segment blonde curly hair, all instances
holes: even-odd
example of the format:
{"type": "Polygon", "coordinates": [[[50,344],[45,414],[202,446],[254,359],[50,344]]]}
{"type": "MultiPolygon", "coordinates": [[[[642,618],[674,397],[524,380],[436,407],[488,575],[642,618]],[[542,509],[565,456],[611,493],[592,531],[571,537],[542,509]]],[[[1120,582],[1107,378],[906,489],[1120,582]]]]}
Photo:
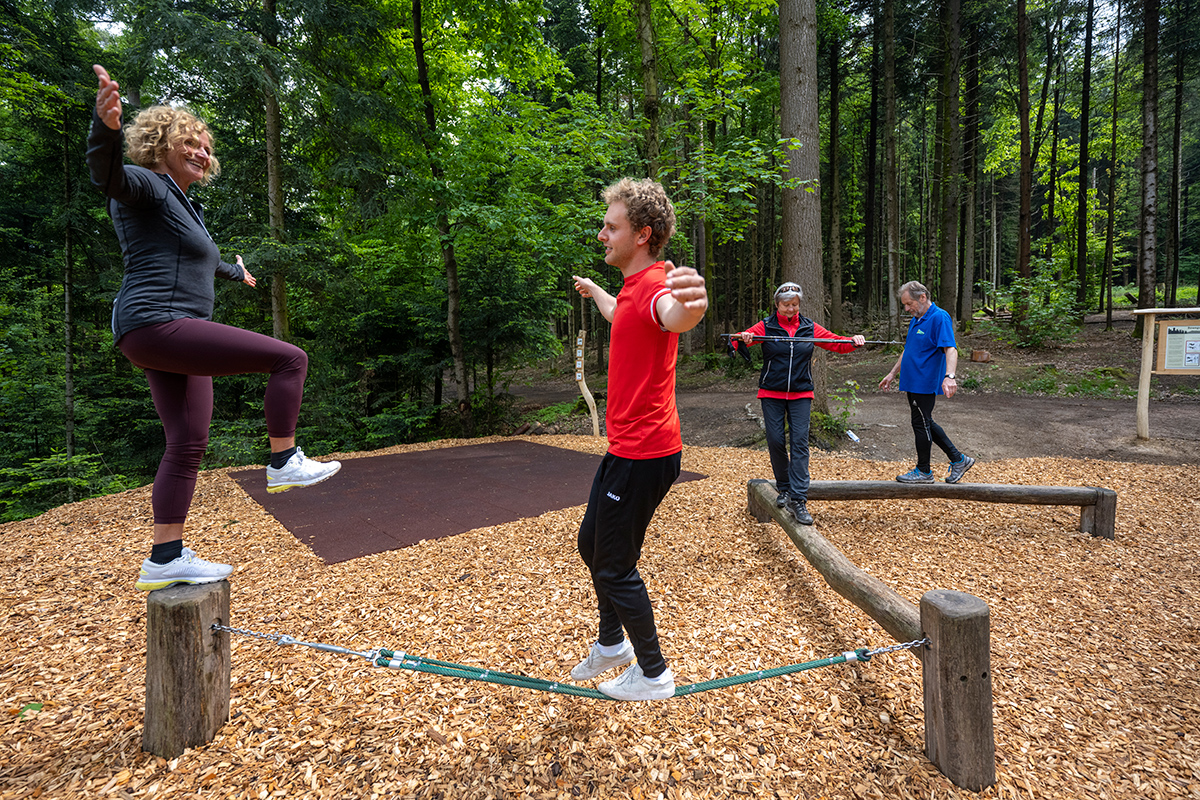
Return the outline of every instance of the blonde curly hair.
{"type": "MultiPolygon", "coordinates": [[[[208,134],[212,143],[212,134],[205,123],[185,109],[161,105],[145,108],[125,130],[126,151],[129,159],[139,166],[152,169],[164,162],[168,151],[182,146],[190,140],[197,140],[201,134],[208,134]]],[[[215,155],[210,155],[209,162],[199,183],[203,186],[220,173],[220,164],[215,155]]]]}
{"type": "Polygon", "coordinates": [[[601,197],[607,205],[618,201],[625,205],[628,219],[636,232],[650,226],[652,232],[648,243],[650,255],[657,258],[676,230],[676,218],[674,208],[661,184],[651,179],[636,180],[624,178],[605,189],[601,197]]]}

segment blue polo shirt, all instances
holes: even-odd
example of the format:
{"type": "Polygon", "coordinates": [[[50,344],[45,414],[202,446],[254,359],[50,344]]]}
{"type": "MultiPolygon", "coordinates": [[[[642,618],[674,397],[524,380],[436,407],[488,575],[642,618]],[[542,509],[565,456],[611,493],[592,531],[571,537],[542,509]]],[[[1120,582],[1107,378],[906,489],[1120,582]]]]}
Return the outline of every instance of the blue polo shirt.
{"type": "Polygon", "coordinates": [[[944,348],[956,346],[952,320],[949,314],[932,303],[923,316],[911,318],[903,350],[899,380],[899,390],[919,394],[942,394],[941,385],[946,373],[946,359],[944,348]]]}

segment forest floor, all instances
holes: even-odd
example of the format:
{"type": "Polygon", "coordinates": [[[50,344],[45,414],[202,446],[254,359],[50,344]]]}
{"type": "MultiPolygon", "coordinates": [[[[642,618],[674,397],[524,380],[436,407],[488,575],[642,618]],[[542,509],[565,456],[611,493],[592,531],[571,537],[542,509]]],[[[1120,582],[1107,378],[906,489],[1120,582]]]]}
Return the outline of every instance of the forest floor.
{"type": "MultiPolygon", "coordinates": [[[[61,506],[32,519],[0,525],[0,800],[100,798],[326,798],[720,800],[750,797],[837,800],[1049,800],[1200,799],[1199,571],[1197,378],[1155,379],[1150,441],[1136,442],[1132,396],[1139,352],[1127,327],[1108,334],[1092,323],[1077,343],[1035,352],[1010,350],[980,335],[962,345],[991,350],[992,362],[958,369],[976,387],[938,405],[938,417],[963,448],[982,459],[969,477],[978,482],[1107,487],[1119,494],[1114,540],[1081,533],[1079,508],[937,500],[815,502],[816,529],[851,561],[915,605],[930,588],[968,592],[988,602],[996,783],[979,794],[953,785],[926,757],[922,663],[905,652],[652,703],[617,703],[375,668],[367,662],[239,635],[231,640],[231,714],[214,739],[169,760],[142,752],[146,665],[146,596],[132,585],[151,538],[150,486],[61,506]],[[1103,376],[1118,382],[1107,398],[1049,395],[1103,376]]],[[[364,651],[382,645],[460,664],[557,680],[567,675],[595,635],[595,595],[575,545],[582,505],[329,565],[252,499],[226,468],[202,472],[188,521],[187,539],[204,557],[236,565],[231,579],[231,625],[364,651]]],[[[638,567],[649,586],[665,654],[681,685],[891,644],[875,622],[825,583],[780,526],[747,513],[747,480],[770,475],[757,426],[752,374],[719,381],[690,370],[679,375],[685,468],[707,476],[675,486],[654,515],[638,567]]],[[[872,389],[896,357],[870,349],[831,359],[831,381],[860,383],[851,425],[863,441],[813,453],[813,475],[826,480],[888,480],[911,461],[911,434],[901,396],[872,389]]],[[[568,375],[517,386],[529,407],[573,401],[575,385],[568,375]]],[[[599,457],[607,443],[589,435],[548,435],[530,440],[599,457]]],[[[499,441],[492,438],[403,445],[341,459],[499,441]]],[[[410,496],[400,475],[393,496],[402,505],[410,496]]]]}
{"type": "MultiPolygon", "coordinates": [[[[1040,348],[1015,348],[983,330],[960,338],[959,391],[953,399],[939,398],[934,417],[961,450],[980,460],[1033,457],[1061,457],[1175,465],[1200,463],[1200,376],[1154,376],[1151,383],[1150,440],[1136,438],[1136,396],[1142,342],[1132,336],[1135,321],[1130,311],[1117,311],[1112,330],[1106,330],[1104,315],[1089,316],[1079,336],[1073,341],[1040,348]],[[990,362],[970,363],[971,350],[987,350],[990,362]]],[[[903,461],[913,458],[913,436],[903,395],[878,390],[878,382],[894,363],[898,352],[870,346],[849,355],[828,355],[828,386],[832,390],[857,381],[847,423],[860,442],[846,438],[818,443],[825,449],[874,460],[903,461]]],[[[756,390],[757,369],[732,378],[709,370],[696,370],[681,366],[676,394],[685,445],[764,448],[756,390]]],[[[529,408],[567,401],[580,396],[572,374],[524,373],[509,387],[529,408]]],[[[588,417],[574,417],[554,425],[554,433],[591,433],[588,417]]],[[[585,374],[592,392],[604,392],[604,375],[585,374]]],[[[836,416],[843,407],[833,403],[830,411],[836,416]]],[[[885,338],[876,332],[867,338],[885,338]]]]}

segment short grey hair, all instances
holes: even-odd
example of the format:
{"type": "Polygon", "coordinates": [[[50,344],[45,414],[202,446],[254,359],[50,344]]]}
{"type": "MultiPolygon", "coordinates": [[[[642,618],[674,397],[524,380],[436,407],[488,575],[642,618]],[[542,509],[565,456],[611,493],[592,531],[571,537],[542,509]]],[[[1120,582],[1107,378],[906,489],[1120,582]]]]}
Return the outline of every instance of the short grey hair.
{"type": "Polygon", "coordinates": [[[901,286],[899,290],[898,296],[901,296],[907,292],[912,300],[916,300],[920,298],[929,296],[929,291],[921,282],[913,280],[906,283],[901,286]]]}
{"type": "Polygon", "coordinates": [[[773,298],[776,303],[780,302],[781,297],[786,299],[788,297],[794,295],[797,299],[802,300],[804,295],[802,288],[798,283],[789,281],[781,284],[775,291],[773,298]]]}

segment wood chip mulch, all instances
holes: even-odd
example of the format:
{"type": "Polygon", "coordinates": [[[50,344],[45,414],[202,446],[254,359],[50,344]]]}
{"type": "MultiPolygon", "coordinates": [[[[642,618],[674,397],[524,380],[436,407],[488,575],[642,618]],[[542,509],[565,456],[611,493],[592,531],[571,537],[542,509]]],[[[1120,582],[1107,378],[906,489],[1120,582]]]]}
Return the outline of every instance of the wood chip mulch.
{"type": "MultiPolygon", "coordinates": [[[[978,464],[969,477],[977,482],[1104,486],[1119,493],[1116,541],[1093,539],[1077,530],[1078,508],[943,502],[812,502],[818,530],[855,562],[914,603],[933,587],[966,591],[990,605],[998,784],[978,795],[955,787],[924,756],[920,663],[906,652],[667,701],[621,704],[375,668],[364,661],[234,636],[231,718],[214,741],[169,761],[141,752],[145,659],[145,597],[132,588],[138,565],[150,548],[149,487],[61,507],[34,519],[0,526],[0,798],[553,798],[999,798],[1200,798],[1200,578],[1197,567],[1200,509],[1196,468],[1055,459],[1024,459],[978,464]]],[[[233,626],[359,649],[385,647],[449,661],[558,680],[583,656],[596,631],[592,587],[574,546],[581,506],[327,567],[242,492],[224,470],[201,475],[186,542],[206,558],[238,564],[232,579],[233,626]]],[[[770,476],[765,452],[688,447],[683,466],[711,477],[674,488],[652,523],[640,567],[650,589],[665,654],[682,684],[893,643],[866,615],[828,588],[775,523],[758,524],[746,512],[746,480],[770,476]]],[[[813,453],[813,475],[820,479],[889,479],[910,466],[813,453]]],[[[537,441],[598,454],[605,444],[590,437],[556,436],[537,441]]]]}

